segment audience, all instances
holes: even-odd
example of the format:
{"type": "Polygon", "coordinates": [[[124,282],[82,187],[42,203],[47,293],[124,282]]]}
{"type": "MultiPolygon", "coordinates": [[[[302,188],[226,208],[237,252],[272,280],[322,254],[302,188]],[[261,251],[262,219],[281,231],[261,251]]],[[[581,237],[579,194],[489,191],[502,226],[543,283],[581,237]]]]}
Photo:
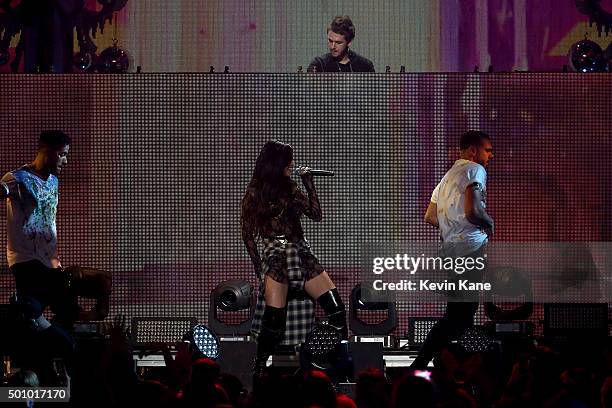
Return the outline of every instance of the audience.
{"type": "Polygon", "coordinates": [[[390,387],[383,373],[379,369],[375,369],[368,369],[359,374],[356,383],[356,403],[358,408],[387,408],[389,403],[390,387]]]}
{"type": "MultiPolygon", "coordinates": [[[[539,347],[518,352],[515,357],[474,353],[459,356],[445,349],[436,360],[436,368],[428,371],[407,370],[391,384],[379,369],[367,369],[357,376],[354,401],[350,396],[339,393],[326,373],[314,370],[291,375],[271,371],[258,382],[253,392],[248,392],[236,376],[221,372],[219,365],[211,359],[200,358],[183,345],[176,356],[167,360],[165,372],[158,371],[159,378],[143,378],[135,372],[130,343],[124,326],[116,323],[108,340],[99,347],[90,345],[78,348],[71,387],[71,402],[73,406],[118,406],[234,408],[398,408],[402,407],[437,408],[470,408],[591,407],[612,408],[612,360],[604,351],[596,358],[582,360],[569,358],[550,347],[539,347]]],[[[28,387],[47,386],[45,378],[30,370],[20,370],[8,377],[3,384],[14,387],[28,387]]]]}

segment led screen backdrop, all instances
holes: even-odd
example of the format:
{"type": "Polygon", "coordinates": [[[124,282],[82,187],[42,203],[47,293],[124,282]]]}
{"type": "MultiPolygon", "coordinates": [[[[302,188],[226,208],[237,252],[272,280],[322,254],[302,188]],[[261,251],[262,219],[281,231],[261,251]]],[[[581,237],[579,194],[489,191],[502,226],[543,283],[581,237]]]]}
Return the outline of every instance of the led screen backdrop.
{"type": "MultiPolygon", "coordinates": [[[[492,134],[495,152],[488,176],[488,210],[496,221],[495,240],[509,242],[542,241],[611,241],[612,151],[609,76],[564,74],[391,74],[353,75],[265,74],[253,75],[145,74],[120,76],[0,76],[0,161],[4,173],[34,159],[37,135],[42,129],[61,128],[73,137],[68,166],[61,175],[58,226],[60,254],[65,266],[75,264],[109,269],[113,274],[112,312],[136,316],[194,316],[205,322],[209,293],[217,283],[231,278],[256,280],[241,239],[239,225],[240,202],[261,146],[272,137],[293,144],[296,164],[337,171],[334,178],[315,178],[323,209],[323,222],[316,224],[304,219],[306,236],[348,303],[348,293],[359,280],[360,252],[364,241],[436,241],[436,231],[422,221],[433,187],[456,158],[458,137],[466,129],[479,128],[492,134]]],[[[406,332],[409,316],[438,315],[443,306],[400,303],[400,335],[406,332]]],[[[3,260],[1,277],[0,302],[6,302],[14,286],[3,260]]],[[[0,223],[0,245],[5,246],[5,225],[0,223]]]]}

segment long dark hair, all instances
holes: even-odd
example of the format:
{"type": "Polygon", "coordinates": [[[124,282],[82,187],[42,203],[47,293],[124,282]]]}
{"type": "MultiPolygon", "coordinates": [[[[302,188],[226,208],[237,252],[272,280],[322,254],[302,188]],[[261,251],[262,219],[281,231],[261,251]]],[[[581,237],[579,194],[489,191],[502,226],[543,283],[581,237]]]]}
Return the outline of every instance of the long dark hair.
{"type": "Polygon", "coordinates": [[[264,220],[273,215],[274,208],[287,201],[296,184],[283,172],[293,159],[293,150],[290,145],[274,140],[265,143],[258,156],[251,180],[249,184],[243,201],[242,214],[243,222],[247,222],[255,227],[255,232],[259,233],[264,220]]]}

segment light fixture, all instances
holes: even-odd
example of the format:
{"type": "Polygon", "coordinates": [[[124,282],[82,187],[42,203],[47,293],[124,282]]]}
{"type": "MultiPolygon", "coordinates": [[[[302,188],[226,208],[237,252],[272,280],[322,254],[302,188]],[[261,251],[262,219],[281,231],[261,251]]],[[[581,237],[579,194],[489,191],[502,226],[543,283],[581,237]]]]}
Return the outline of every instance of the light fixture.
{"type": "Polygon", "coordinates": [[[408,336],[408,346],[420,348],[423,344],[427,336],[431,329],[440,319],[436,317],[409,317],[408,336]]]}
{"type": "Polygon", "coordinates": [[[314,369],[320,370],[326,373],[332,379],[334,383],[346,382],[351,377],[353,370],[353,364],[349,342],[342,339],[341,333],[326,321],[322,321],[315,324],[307,336],[305,341],[300,349],[299,357],[300,359],[300,366],[303,371],[314,369]]]}
{"type": "Polygon", "coordinates": [[[256,304],[253,286],[248,282],[240,280],[228,280],[220,283],[211,293],[208,314],[208,323],[211,329],[218,335],[229,335],[234,336],[241,335],[245,336],[249,334],[256,304]],[[221,319],[219,311],[226,312],[225,315],[230,317],[234,320],[239,319],[238,323],[229,322],[221,319]]]}
{"type": "Polygon", "coordinates": [[[103,270],[94,268],[77,266],[71,266],[64,269],[70,281],[70,286],[73,296],[83,297],[96,300],[95,304],[89,311],[80,313],[79,320],[83,321],[100,320],[104,320],[108,315],[110,308],[110,298],[112,287],[112,277],[110,272],[103,270]]]}
{"type": "Polygon", "coordinates": [[[501,349],[501,342],[489,335],[483,327],[476,326],[472,326],[467,328],[458,336],[450,342],[448,350],[461,360],[470,355],[476,353],[480,353],[499,352],[501,349]]]}
{"type": "Polygon", "coordinates": [[[331,368],[333,364],[334,356],[337,351],[337,346],[342,339],[339,331],[328,323],[324,321],[315,324],[312,329],[308,334],[302,347],[300,357],[302,362],[305,362],[307,366],[311,366],[318,369],[323,370],[331,368]]]}
{"type": "Polygon", "coordinates": [[[608,303],[556,303],[554,304],[544,304],[544,317],[543,334],[547,337],[584,338],[594,340],[608,337],[608,303]]]}
{"type": "Polygon", "coordinates": [[[352,289],[350,297],[349,326],[352,332],[356,335],[387,335],[394,331],[397,326],[398,318],[395,302],[371,302],[367,299],[373,299],[375,295],[370,287],[364,286],[358,284],[352,289]],[[359,315],[360,312],[371,314],[377,316],[382,312],[386,312],[386,318],[376,323],[365,323],[359,315]]]}
{"type": "Polygon", "coordinates": [[[138,348],[145,348],[152,343],[163,343],[169,346],[173,346],[182,339],[185,334],[198,324],[195,317],[134,317],[131,322],[131,332],[133,345],[138,348]]]}
{"type": "Polygon", "coordinates": [[[220,342],[216,334],[206,326],[201,324],[198,324],[191,329],[183,338],[183,340],[188,341],[192,344],[192,347],[196,348],[202,356],[216,360],[220,355],[220,342]]]}
{"type": "Polygon", "coordinates": [[[487,273],[487,278],[493,283],[495,291],[492,295],[488,295],[484,304],[485,315],[492,321],[487,324],[489,333],[499,335],[525,335],[529,336],[533,334],[533,324],[527,320],[531,317],[533,310],[533,293],[532,282],[527,273],[519,268],[507,266],[501,267],[490,267],[487,273]]]}

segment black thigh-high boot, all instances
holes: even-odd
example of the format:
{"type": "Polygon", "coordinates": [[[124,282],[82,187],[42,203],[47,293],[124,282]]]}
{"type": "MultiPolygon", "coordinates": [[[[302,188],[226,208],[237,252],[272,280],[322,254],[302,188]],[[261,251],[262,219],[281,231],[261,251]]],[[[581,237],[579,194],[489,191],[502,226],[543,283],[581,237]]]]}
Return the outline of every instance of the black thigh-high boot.
{"type": "Polygon", "coordinates": [[[254,376],[259,377],[263,374],[268,359],[282,339],[286,326],[287,308],[278,308],[266,305],[262,319],[261,329],[257,341],[257,349],[254,370],[254,376]]]}
{"type": "Polygon", "coordinates": [[[344,304],[341,299],[336,287],[322,294],[317,300],[322,307],[330,324],[340,331],[342,339],[348,339],[348,330],[346,322],[346,312],[344,304]]]}

